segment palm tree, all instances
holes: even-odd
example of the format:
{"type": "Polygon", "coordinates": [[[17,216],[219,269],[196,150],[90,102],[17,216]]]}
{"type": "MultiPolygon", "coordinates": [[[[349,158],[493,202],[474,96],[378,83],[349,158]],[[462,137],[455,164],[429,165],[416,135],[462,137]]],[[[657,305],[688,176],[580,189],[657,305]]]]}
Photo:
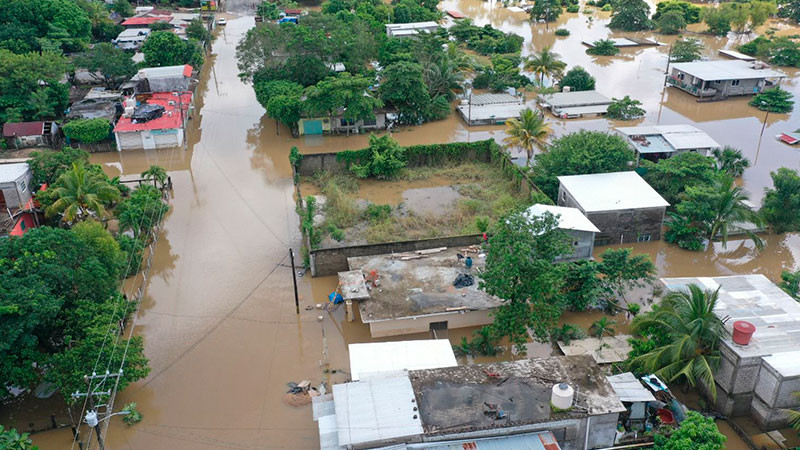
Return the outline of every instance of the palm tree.
{"type": "Polygon", "coordinates": [[[429,63],[424,66],[423,75],[425,83],[428,87],[431,98],[434,98],[440,95],[451,101],[454,97],[453,90],[460,90],[463,80],[463,76],[456,65],[448,59],[443,59],[437,63],[429,63]]]}
{"type": "Polygon", "coordinates": [[[509,135],[503,140],[507,145],[521,148],[525,150],[527,155],[527,162],[529,163],[533,156],[534,146],[538,145],[542,149],[546,148],[544,143],[551,131],[548,124],[545,121],[543,115],[528,108],[520,112],[519,118],[510,119],[506,121],[506,133],[509,135]]]}
{"type": "Polygon", "coordinates": [[[606,334],[613,337],[616,331],[612,327],[617,323],[613,320],[611,320],[606,317],[602,317],[600,320],[596,321],[591,325],[590,330],[593,335],[600,339],[606,334]]]}
{"type": "Polygon", "coordinates": [[[732,177],[736,178],[741,177],[743,173],[750,165],[750,161],[744,157],[741,151],[726,145],[725,147],[721,149],[717,148],[712,151],[712,156],[716,159],[717,169],[726,173],[732,177]]]}
{"type": "MultiPolygon", "coordinates": [[[[740,187],[735,185],[733,177],[727,176],[718,177],[713,186],[715,194],[711,204],[713,217],[708,225],[709,229],[708,239],[713,240],[719,235],[724,249],[727,245],[729,226],[739,224],[750,223],[762,228],[763,222],[760,216],[747,205],[749,198],[748,194],[740,187]]],[[[757,248],[763,248],[763,242],[754,232],[744,229],[745,234],[753,241],[757,248]]]]}
{"type": "Polygon", "coordinates": [[[155,185],[157,183],[162,186],[165,184],[168,178],[167,171],[163,167],[156,165],[151,165],[147,170],[141,173],[141,177],[148,181],[152,179],[154,182],[154,186],[159,187],[155,185]]]}
{"type": "Polygon", "coordinates": [[[540,52],[534,55],[529,59],[525,61],[524,68],[533,72],[540,76],[540,84],[543,85],[544,77],[547,76],[552,78],[560,76],[567,65],[559,59],[560,55],[550,50],[550,46],[545,46],[540,52]]]}
{"type": "Polygon", "coordinates": [[[652,333],[662,335],[667,343],[633,359],[631,365],[649,373],[654,373],[669,383],[684,377],[692,388],[699,379],[709,388],[713,398],[716,398],[716,390],[713,378],[713,372],[720,360],[718,345],[724,331],[723,323],[713,312],[718,299],[718,290],[704,290],[692,283],[687,290],[670,292],[664,298],[658,308],[651,312],[638,316],[633,323],[633,331],[639,333],[652,333]]]}
{"type": "Polygon", "coordinates": [[[61,214],[63,223],[72,223],[85,219],[92,215],[103,218],[106,214],[105,206],[119,199],[120,195],[119,191],[100,175],[86,170],[84,163],[74,162],[71,169],[62,174],[51,189],[51,194],[56,201],[44,210],[47,217],[51,217],[57,214],[61,214]]]}
{"type": "MultiPolygon", "coordinates": [[[[800,431],[800,411],[798,411],[787,409],[782,410],[788,415],[789,421],[789,425],[796,430],[800,431]]],[[[800,399],[800,392],[795,392],[794,395],[800,399]]]]}

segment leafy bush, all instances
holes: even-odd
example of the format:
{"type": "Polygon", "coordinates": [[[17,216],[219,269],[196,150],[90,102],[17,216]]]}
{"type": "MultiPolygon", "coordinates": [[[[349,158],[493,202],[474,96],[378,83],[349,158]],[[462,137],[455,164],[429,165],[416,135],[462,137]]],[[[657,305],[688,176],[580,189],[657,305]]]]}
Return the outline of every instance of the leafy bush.
{"type": "Polygon", "coordinates": [[[792,111],[794,102],[792,99],[793,95],[789,92],[784,90],[779,87],[776,87],[765,91],[755,96],[749,103],[752,106],[754,106],[761,110],[777,113],[788,113],[792,111]]]}
{"type": "Polygon", "coordinates": [[[142,420],[142,415],[137,409],[137,404],[134,402],[130,402],[123,407],[122,411],[128,413],[123,416],[123,421],[126,425],[131,426],[138,423],[142,420]]]}
{"type": "Polygon", "coordinates": [[[38,185],[47,183],[52,184],[59,178],[61,174],[72,168],[73,163],[88,164],[89,154],[83,150],[66,147],[59,151],[36,151],[32,152],[28,161],[27,161],[32,173],[34,183],[38,185]]]}
{"type": "Polygon", "coordinates": [[[140,186],[133,190],[130,196],[122,201],[115,209],[115,214],[119,220],[119,226],[121,231],[131,231],[135,238],[139,238],[146,242],[148,241],[148,235],[164,216],[169,209],[169,207],[163,199],[161,191],[153,186],[146,184],[140,186]]]}
{"type": "Polygon", "coordinates": [[[576,66],[568,71],[565,75],[559,82],[559,86],[564,87],[569,86],[572,91],[581,91],[594,90],[596,81],[594,77],[589,74],[585,69],[580,66],[576,66]]]}
{"type": "Polygon", "coordinates": [[[608,39],[601,39],[603,40],[598,40],[593,43],[593,47],[587,48],[586,53],[591,55],[610,56],[616,55],[620,52],[619,48],[615,46],[614,41],[608,39]]]}
{"type": "Polygon", "coordinates": [[[381,205],[369,203],[364,213],[367,219],[371,222],[378,222],[386,220],[390,216],[393,208],[389,205],[381,205]]]}
{"type": "Polygon", "coordinates": [[[613,10],[613,8],[611,4],[606,4],[601,7],[601,11],[608,12],[613,10]]]}
{"type": "Polygon", "coordinates": [[[564,324],[559,328],[554,328],[550,334],[551,338],[555,341],[562,341],[565,345],[569,345],[571,341],[584,339],[586,335],[584,331],[580,327],[569,324],[564,324]]]}
{"type": "Polygon", "coordinates": [[[770,173],[773,183],[773,188],[768,188],[764,197],[761,214],[774,231],[778,233],[800,231],[800,175],[797,171],[784,167],[770,173]]]}
{"type": "Polygon", "coordinates": [[[580,5],[571,5],[567,7],[567,12],[570,13],[578,13],[580,9],[579,6],[580,5]]]}
{"type": "Polygon", "coordinates": [[[703,48],[703,44],[698,40],[693,38],[677,39],[671,48],[670,58],[672,62],[691,62],[700,59],[703,48]]]}
{"type": "Polygon", "coordinates": [[[490,221],[489,217],[483,216],[479,216],[475,218],[475,225],[477,230],[481,233],[483,233],[487,232],[489,227],[490,221]]]}
{"type": "Polygon", "coordinates": [[[332,224],[328,224],[328,231],[332,239],[337,240],[335,241],[340,242],[344,240],[345,236],[345,235],[344,231],[332,224]]]}
{"type": "Polygon", "coordinates": [[[116,238],[120,248],[126,255],[125,259],[129,262],[121,274],[123,279],[138,273],[141,268],[142,256],[145,246],[142,240],[123,234],[118,234],[116,238]]]}
{"type": "Polygon", "coordinates": [[[607,117],[618,120],[631,120],[645,116],[645,111],[640,107],[641,103],[640,101],[631,99],[628,95],[621,99],[612,98],[612,102],[608,107],[607,117]]]}
{"type": "Polygon", "coordinates": [[[562,28],[558,28],[560,29],[555,30],[554,34],[557,36],[568,36],[570,35],[570,31],[568,29],[562,28]]]}
{"type": "Polygon", "coordinates": [[[405,148],[399,146],[395,140],[388,134],[380,137],[374,135],[370,135],[367,159],[359,164],[353,164],[350,168],[355,175],[360,178],[366,178],[370,176],[386,179],[395,177],[402,168],[406,167],[405,148]]]}
{"type": "Polygon", "coordinates": [[[669,427],[661,428],[672,432],[666,435],[659,433],[654,436],[655,440],[654,450],[681,450],[694,448],[706,450],[720,450],[725,448],[726,436],[720,432],[712,417],[703,417],[700,413],[693,411],[688,411],[686,418],[676,430],[669,427]]]}
{"type": "Polygon", "coordinates": [[[94,118],[92,119],[80,119],[71,121],[65,124],[62,128],[65,135],[69,138],[74,139],[87,144],[91,144],[99,142],[109,137],[111,126],[108,120],[104,118],[94,118]]]}

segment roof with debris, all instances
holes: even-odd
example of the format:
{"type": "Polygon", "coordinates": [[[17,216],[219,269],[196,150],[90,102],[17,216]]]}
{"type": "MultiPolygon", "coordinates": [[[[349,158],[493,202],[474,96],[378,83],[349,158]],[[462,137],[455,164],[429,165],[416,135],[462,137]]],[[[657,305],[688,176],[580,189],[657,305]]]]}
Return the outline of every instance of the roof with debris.
{"type": "Polygon", "coordinates": [[[359,310],[362,321],[366,323],[424,316],[434,314],[462,311],[494,309],[503,303],[500,299],[478,289],[477,270],[483,266],[485,258],[481,258],[477,253],[464,253],[465,249],[453,248],[425,255],[389,254],[348,258],[348,263],[351,270],[363,270],[366,274],[376,270],[380,280],[380,287],[370,291],[370,298],[359,302],[359,310]],[[464,273],[474,276],[474,283],[470,286],[455,289],[453,283],[458,275],[464,273]],[[463,261],[456,256],[460,253],[464,256],[471,256],[474,264],[473,269],[465,269],[463,261]]]}
{"type": "Polygon", "coordinates": [[[679,150],[707,149],[720,148],[719,144],[705,132],[690,125],[653,125],[649,126],[619,127],[615,129],[628,138],[639,153],[673,152],[679,150]]]}
{"type": "Polygon", "coordinates": [[[579,209],[575,208],[551,205],[539,204],[535,204],[528,209],[526,213],[528,217],[537,217],[542,216],[547,212],[558,218],[559,223],[558,228],[565,230],[571,230],[592,232],[599,233],[600,231],[579,209]]]}
{"type": "Polygon", "coordinates": [[[563,176],[557,177],[560,183],[572,196],[585,213],[618,210],[666,207],[670,204],[662,197],[640,176],[634,171],[580,175],[563,176]]]}
{"type": "Polygon", "coordinates": [[[639,379],[630,372],[626,372],[620,374],[607,376],[608,380],[621,402],[654,402],[656,400],[650,390],[643,386],[639,379]]]}
{"type": "Polygon", "coordinates": [[[349,344],[348,348],[350,357],[350,373],[352,381],[358,381],[362,374],[369,374],[456,366],[457,362],[450,341],[446,339],[419,340],[349,344]]]}
{"type": "Polygon", "coordinates": [[[604,336],[600,338],[589,337],[584,339],[572,340],[567,344],[561,341],[556,342],[560,349],[564,354],[569,356],[576,355],[589,355],[599,364],[607,364],[625,361],[632,348],[628,340],[631,336],[629,335],[617,335],[615,336],[604,336]]]}
{"type": "Polygon", "coordinates": [[[188,92],[179,93],[175,92],[158,92],[152,94],[142,95],[137,98],[144,104],[162,105],[165,109],[164,112],[160,117],[144,122],[134,123],[130,117],[121,117],[114,128],[113,132],[135,132],[147,130],[165,130],[182,128],[183,124],[182,122],[188,110],[191,103],[192,93],[188,92]]]}

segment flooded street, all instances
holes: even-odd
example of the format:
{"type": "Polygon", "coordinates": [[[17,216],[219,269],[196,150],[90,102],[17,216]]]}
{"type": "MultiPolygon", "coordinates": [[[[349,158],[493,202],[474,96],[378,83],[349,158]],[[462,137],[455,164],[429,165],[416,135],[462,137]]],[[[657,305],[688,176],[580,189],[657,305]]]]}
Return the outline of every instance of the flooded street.
{"type": "MultiPolygon", "coordinates": [[[[134,332],[144,338],[146,355],[150,360],[151,374],[117,396],[117,407],[134,400],[145,419],[131,428],[115,417],[107,432],[107,449],[203,449],[318,448],[317,429],[309,407],[293,408],[282,403],[287,382],[337,383],[348,379],[347,343],[371,341],[367,325],[345,321],[343,308],[330,313],[304,307],[325,301],[338,282],[335,277],[311,279],[310,274],[298,279],[301,313],[296,316],[288,251],[291,245],[299,256],[299,234],[288,155],[291,145],[308,154],[366,147],[367,136],[340,137],[306,136],[294,140],[286,128],[265,116],[250,87],[238,79],[234,46],[254,23],[252,16],[230,19],[213,44],[213,56],[204,67],[186,148],[94,154],[91,161],[102,164],[109,176],[138,174],[155,163],[168,169],[174,189],[134,332]]],[[[770,114],[761,137],[766,114],[746,105],[747,99],[701,104],[685,93],[662,87],[668,47],[630,49],[615,58],[586,56],[581,40],[594,40],[607,36],[606,17],[563,13],[558,26],[572,30],[570,37],[557,38],[542,25],[530,25],[525,14],[512,13],[495,3],[477,0],[445,0],[439,8],[459,10],[480,25],[487,23],[525,36],[524,55],[551,44],[570,66],[581,65],[597,78],[598,90],[611,98],[628,94],[643,102],[648,117],[635,123],[694,124],[719,142],[741,148],[754,166],[745,172],[743,184],[757,203],[770,182],[769,172],[783,166],[799,168],[800,151],[777,142],[773,135],[800,127],[800,107],[790,115],[770,114]]],[[[761,253],[732,239],[727,248],[692,253],[661,242],[625,246],[650,255],[662,276],[688,276],[763,273],[775,281],[782,270],[800,267],[800,236],[796,235],[767,236],[767,247],[761,253]]],[[[454,112],[446,120],[397,131],[393,136],[403,145],[504,138],[503,126],[466,128],[454,112]]],[[[564,121],[549,117],[557,136],[582,128],[605,130],[614,125],[605,119],[564,121]]],[[[68,429],[35,434],[34,443],[44,450],[69,448],[72,438],[68,429]]],[[[15,423],[21,432],[28,428],[25,411],[3,410],[1,423],[15,423]]],[[[703,37],[708,57],[734,44],[723,39],[703,37]]],[[[462,328],[448,333],[454,345],[472,330],[462,328]]],[[[783,84],[797,96],[800,92],[796,78],[783,84]]],[[[402,202],[395,192],[387,192],[382,202],[402,202]]],[[[422,338],[426,335],[399,336],[388,340],[422,338]]]]}

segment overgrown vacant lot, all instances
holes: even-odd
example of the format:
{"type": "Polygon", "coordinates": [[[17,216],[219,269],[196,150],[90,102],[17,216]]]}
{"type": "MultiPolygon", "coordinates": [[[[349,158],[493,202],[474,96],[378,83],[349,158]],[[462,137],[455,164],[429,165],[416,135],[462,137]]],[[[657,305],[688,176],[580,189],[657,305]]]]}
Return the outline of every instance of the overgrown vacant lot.
{"type": "Polygon", "coordinates": [[[395,180],[359,179],[349,174],[333,174],[321,172],[301,180],[301,191],[303,196],[313,195],[318,200],[314,212],[315,233],[312,237],[320,247],[411,240],[483,232],[496,219],[512,209],[527,206],[530,202],[526,195],[517,191],[514,182],[505,177],[498,167],[480,161],[445,166],[406,168],[395,180]]]}

